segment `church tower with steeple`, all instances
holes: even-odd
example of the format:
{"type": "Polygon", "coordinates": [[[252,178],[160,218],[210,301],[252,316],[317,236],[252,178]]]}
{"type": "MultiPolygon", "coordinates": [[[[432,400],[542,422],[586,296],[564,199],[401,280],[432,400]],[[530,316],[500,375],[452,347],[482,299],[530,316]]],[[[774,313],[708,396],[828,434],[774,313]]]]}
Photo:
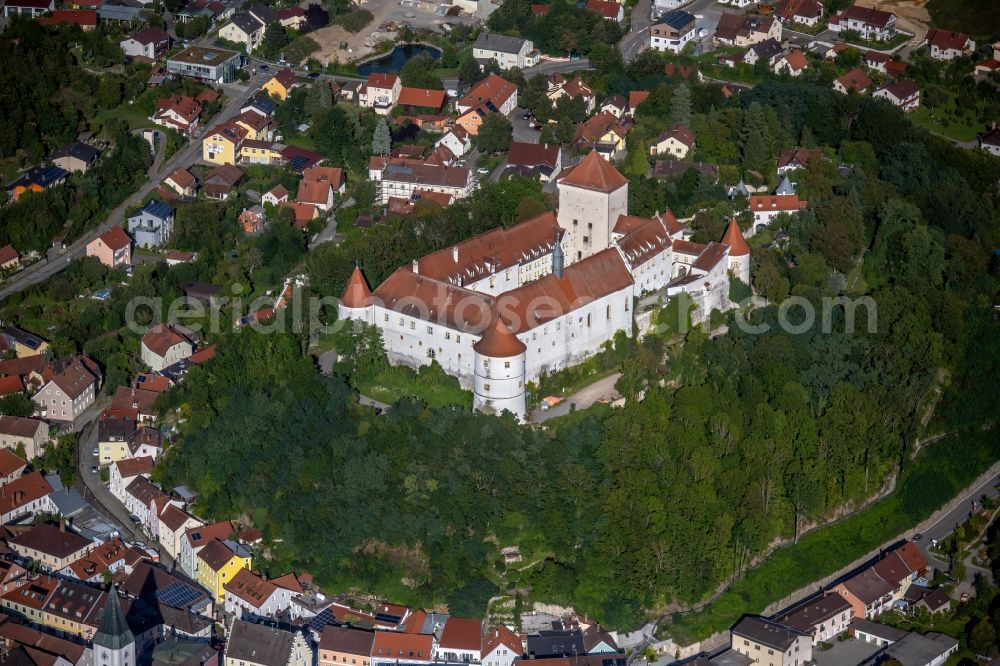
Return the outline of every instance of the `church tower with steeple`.
{"type": "Polygon", "coordinates": [[[97,632],[93,638],[93,654],[95,666],[136,666],[135,637],[129,627],[122,607],[117,590],[113,584],[108,592],[108,599],[103,609],[97,632]]]}

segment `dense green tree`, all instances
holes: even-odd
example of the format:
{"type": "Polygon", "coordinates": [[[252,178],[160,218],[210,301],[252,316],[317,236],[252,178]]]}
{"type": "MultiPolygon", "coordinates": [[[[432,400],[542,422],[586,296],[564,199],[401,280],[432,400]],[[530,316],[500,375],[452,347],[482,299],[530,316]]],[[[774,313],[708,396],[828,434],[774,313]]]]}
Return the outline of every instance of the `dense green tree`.
{"type": "Polygon", "coordinates": [[[670,103],[669,120],[670,124],[677,124],[690,125],[692,112],[691,105],[691,91],[687,84],[681,83],[673,92],[670,103]]]}
{"type": "Polygon", "coordinates": [[[376,126],[373,136],[371,148],[374,155],[388,155],[391,148],[391,134],[387,124],[384,119],[381,119],[376,126]]]}
{"type": "Polygon", "coordinates": [[[494,153],[507,150],[510,146],[513,130],[510,120],[500,113],[494,113],[487,116],[479,128],[476,140],[478,148],[485,153],[494,153]]]}

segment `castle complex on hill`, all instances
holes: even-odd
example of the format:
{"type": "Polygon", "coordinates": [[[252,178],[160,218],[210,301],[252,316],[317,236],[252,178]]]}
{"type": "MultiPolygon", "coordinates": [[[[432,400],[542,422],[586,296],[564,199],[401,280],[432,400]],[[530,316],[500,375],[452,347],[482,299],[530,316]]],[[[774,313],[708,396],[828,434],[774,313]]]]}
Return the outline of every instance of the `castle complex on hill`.
{"type": "Polygon", "coordinates": [[[339,318],[364,321],[381,329],[389,361],[415,367],[435,361],[474,393],[474,408],[498,413],[507,409],[524,421],[526,415],[525,384],[596,354],[620,330],[632,335],[634,299],[657,291],[667,298],[686,292],[695,302],[695,321],[706,319],[712,309],[726,310],[729,305],[729,272],[749,285],[750,250],[734,219],[720,242],[698,244],[685,239],[691,232],[668,211],[648,219],[627,214],[628,181],[597,152],[591,152],[582,162],[561,172],[557,180],[559,202],[557,215],[549,212],[506,229],[496,229],[421,258],[395,271],[372,293],[359,267],[354,270],[340,302],[339,318]]]}

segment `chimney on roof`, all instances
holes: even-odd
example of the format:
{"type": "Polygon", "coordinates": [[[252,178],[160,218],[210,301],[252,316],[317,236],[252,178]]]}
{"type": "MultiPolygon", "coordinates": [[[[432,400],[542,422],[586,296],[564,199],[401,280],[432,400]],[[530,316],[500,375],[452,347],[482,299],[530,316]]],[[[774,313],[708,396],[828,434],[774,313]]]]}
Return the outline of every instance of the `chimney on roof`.
{"type": "Polygon", "coordinates": [[[561,246],[561,244],[557,238],[553,251],[552,260],[552,271],[556,278],[561,279],[563,276],[564,260],[564,255],[561,246]]]}
{"type": "Polygon", "coordinates": [[[412,272],[416,274],[419,274],[419,259],[414,259],[412,263],[412,272]]]}
{"type": "Polygon", "coordinates": [[[59,527],[59,528],[61,532],[65,532],[66,530],[66,521],[64,516],[60,516],[59,527]]]}

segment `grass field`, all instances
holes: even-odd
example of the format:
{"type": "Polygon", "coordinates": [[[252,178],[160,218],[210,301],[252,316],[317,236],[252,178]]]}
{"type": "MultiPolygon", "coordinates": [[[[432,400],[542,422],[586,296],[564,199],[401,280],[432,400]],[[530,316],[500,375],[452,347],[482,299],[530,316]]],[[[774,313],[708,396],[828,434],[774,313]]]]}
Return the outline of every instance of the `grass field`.
{"type": "Polygon", "coordinates": [[[809,533],[796,544],[777,551],[703,610],[685,615],[676,614],[663,623],[663,628],[680,644],[688,644],[729,627],[744,614],[760,612],[770,604],[797,590],[831,574],[872,550],[911,529],[949,501],[1000,457],[1000,430],[987,431],[974,431],[944,438],[923,451],[914,463],[905,469],[895,492],[867,509],[829,527],[809,533]]]}
{"type": "Polygon", "coordinates": [[[976,139],[977,128],[963,123],[951,122],[942,118],[940,112],[933,112],[926,107],[920,106],[909,115],[910,120],[916,125],[934,133],[957,141],[972,141],[976,139]]]}
{"type": "Polygon", "coordinates": [[[415,397],[433,408],[455,405],[472,409],[472,393],[460,388],[457,380],[440,372],[435,372],[428,367],[422,369],[419,374],[408,368],[393,365],[371,380],[357,382],[356,387],[361,394],[390,405],[405,396],[415,397]]]}
{"type": "Polygon", "coordinates": [[[969,33],[975,37],[990,37],[1000,32],[1000,4],[995,0],[928,0],[927,9],[937,27],[969,33]]]}

